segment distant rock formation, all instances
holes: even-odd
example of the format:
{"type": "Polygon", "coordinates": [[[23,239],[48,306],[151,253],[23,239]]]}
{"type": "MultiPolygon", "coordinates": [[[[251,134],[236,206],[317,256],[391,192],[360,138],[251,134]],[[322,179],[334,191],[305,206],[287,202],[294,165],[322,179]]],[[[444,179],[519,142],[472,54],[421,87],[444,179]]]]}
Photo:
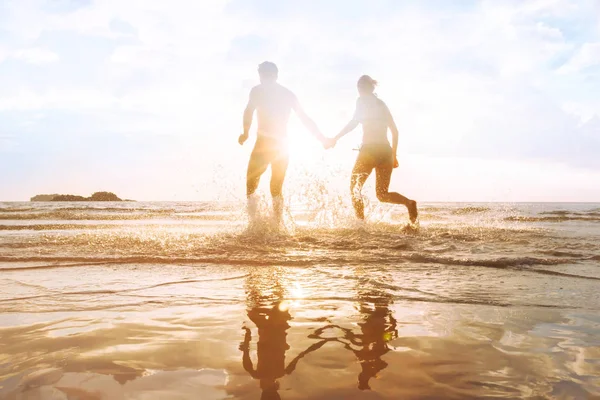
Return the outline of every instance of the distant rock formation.
{"type": "Polygon", "coordinates": [[[60,195],[56,194],[41,194],[30,198],[30,201],[52,201],[54,198],[55,197],[60,195]]]}
{"type": "Polygon", "coordinates": [[[86,200],[91,201],[123,201],[117,196],[111,192],[95,192],[86,200]]]}
{"type": "Polygon", "coordinates": [[[51,199],[50,201],[86,201],[89,199],[82,196],[76,195],[58,195],[51,199]]]}
{"type": "Polygon", "coordinates": [[[77,195],[63,194],[45,194],[37,195],[31,198],[30,201],[124,201],[112,192],[104,192],[97,192],[93,193],[90,197],[85,197],[77,195]]]}

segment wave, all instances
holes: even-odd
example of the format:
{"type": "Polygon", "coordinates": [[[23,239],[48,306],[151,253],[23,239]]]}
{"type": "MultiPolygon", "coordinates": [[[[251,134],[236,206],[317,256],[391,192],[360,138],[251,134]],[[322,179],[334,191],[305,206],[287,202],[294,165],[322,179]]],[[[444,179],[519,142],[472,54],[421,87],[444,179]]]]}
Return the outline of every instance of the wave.
{"type": "Polygon", "coordinates": [[[181,284],[185,284],[205,282],[238,280],[246,278],[249,274],[236,275],[238,276],[220,278],[206,279],[190,279],[174,281],[162,282],[158,284],[142,286],[140,287],[117,290],[111,290],[107,289],[101,290],[89,290],[66,292],[62,291],[54,293],[19,297],[14,298],[0,299],[0,303],[14,301],[18,301],[43,298],[47,298],[59,296],[88,295],[120,294],[136,292],[160,287],[173,286],[181,284]]]}
{"type": "Polygon", "coordinates": [[[143,220],[162,219],[185,220],[231,220],[240,218],[240,213],[228,212],[217,212],[194,214],[191,212],[180,213],[164,212],[146,212],[128,213],[111,214],[93,213],[88,208],[87,212],[76,213],[68,211],[56,211],[30,214],[0,214],[0,220],[90,220],[88,221],[103,220],[143,220]]]}
{"type": "Polygon", "coordinates": [[[471,214],[482,213],[487,212],[491,210],[489,207],[471,206],[452,210],[452,214],[457,215],[462,215],[471,214]]]}
{"type": "MultiPolygon", "coordinates": [[[[64,306],[58,306],[53,302],[43,306],[37,304],[29,309],[29,302],[20,300],[9,300],[3,304],[3,312],[8,313],[13,312],[17,313],[30,312],[38,314],[44,313],[85,312],[117,310],[126,311],[130,310],[138,312],[146,306],[167,307],[190,306],[196,306],[200,303],[209,304],[214,306],[238,304],[239,299],[202,296],[179,296],[175,298],[166,298],[158,296],[144,296],[136,295],[129,301],[124,302],[113,299],[107,300],[99,304],[79,300],[77,296],[85,296],[85,294],[77,295],[69,302],[67,296],[57,294],[52,297],[60,297],[64,306]]],[[[539,303],[512,303],[491,299],[465,298],[441,298],[437,297],[425,298],[407,295],[390,295],[389,300],[395,302],[435,303],[444,304],[490,306],[497,307],[542,308],[566,310],[577,310],[583,307],[563,304],[558,305],[539,303]]],[[[303,301],[320,302],[347,302],[351,304],[355,303],[356,299],[352,297],[330,296],[310,296],[301,298],[303,301]]],[[[126,294],[117,294],[119,299],[129,296],[126,294]]],[[[37,298],[33,296],[32,300],[37,298]]]]}
{"type": "Polygon", "coordinates": [[[302,259],[312,262],[343,260],[349,257],[356,257],[348,262],[377,262],[386,263],[388,259],[404,256],[410,252],[439,255],[468,252],[473,245],[499,246],[498,250],[507,246],[524,246],[542,240],[551,240],[543,230],[524,228],[432,225],[416,230],[406,226],[379,223],[362,229],[342,228],[318,228],[296,227],[294,233],[259,231],[248,231],[240,232],[241,226],[231,226],[230,230],[217,233],[207,233],[195,225],[171,226],[164,230],[158,225],[133,226],[122,229],[77,229],[61,231],[42,230],[38,232],[32,231],[0,242],[0,248],[5,248],[3,256],[35,256],[40,254],[62,256],[70,255],[81,256],[144,256],[173,257],[178,259],[213,256],[261,259],[302,259]]]}
{"type": "Polygon", "coordinates": [[[408,258],[411,262],[425,263],[429,263],[447,265],[472,266],[480,266],[498,268],[506,268],[539,265],[555,265],[564,264],[566,260],[562,259],[554,259],[530,257],[501,257],[493,259],[472,259],[464,258],[442,257],[430,256],[419,254],[414,254],[408,258]]]}
{"type": "MultiPolygon", "coordinates": [[[[113,229],[132,228],[132,225],[124,225],[104,223],[93,223],[89,224],[81,223],[76,224],[60,223],[48,223],[44,224],[9,225],[0,225],[0,231],[63,231],[84,230],[88,231],[99,230],[113,229]]],[[[134,226],[137,228],[143,227],[145,229],[171,227],[169,226],[187,227],[189,228],[194,227],[194,224],[176,224],[178,220],[174,220],[174,223],[170,223],[164,219],[158,219],[155,221],[150,220],[140,225],[134,226]]],[[[198,221],[220,221],[225,219],[216,217],[214,218],[203,218],[191,219],[198,221]]],[[[0,247],[4,247],[2,243],[0,243],[0,247]]],[[[106,221],[110,221],[108,218],[106,221]]]]}
{"type": "Polygon", "coordinates": [[[421,212],[431,212],[435,213],[436,212],[447,211],[448,209],[443,207],[427,206],[422,206],[424,207],[420,207],[419,210],[421,212]]]}
{"type": "Polygon", "coordinates": [[[259,254],[245,256],[241,254],[220,256],[214,255],[179,257],[157,256],[13,256],[0,256],[0,262],[7,263],[0,267],[0,271],[8,271],[32,269],[43,269],[62,268],[78,266],[109,264],[113,265],[134,264],[192,265],[207,264],[250,266],[288,266],[309,267],[322,265],[327,266],[378,265],[397,266],[401,269],[401,265],[405,263],[452,266],[468,266],[507,269],[536,266],[550,266],[577,262],[583,259],[558,259],[531,257],[503,257],[486,259],[445,257],[412,253],[407,255],[398,254],[382,257],[376,254],[362,254],[359,258],[357,255],[313,256],[300,255],[295,257],[283,256],[266,256],[259,254]],[[44,265],[22,265],[10,266],[15,263],[44,263],[44,265]]]}
{"type": "Polygon", "coordinates": [[[553,215],[564,216],[572,214],[577,214],[576,212],[563,210],[556,210],[552,211],[548,211],[540,212],[539,215],[553,215]]]}
{"type": "Polygon", "coordinates": [[[39,207],[32,207],[28,206],[20,207],[0,207],[0,214],[4,212],[8,213],[17,212],[48,212],[57,211],[80,212],[129,213],[141,212],[160,213],[176,213],[180,212],[193,213],[199,213],[215,211],[231,211],[240,208],[229,204],[215,203],[202,203],[198,204],[194,203],[187,205],[173,205],[175,204],[162,205],[158,203],[137,204],[136,206],[127,206],[119,207],[98,205],[93,203],[85,206],[66,206],[62,203],[53,203],[49,206],[39,207]]]}
{"type": "Polygon", "coordinates": [[[566,257],[581,258],[585,258],[585,255],[581,253],[576,253],[563,251],[555,250],[548,250],[546,251],[540,251],[541,254],[543,254],[555,257],[566,257]]]}
{"type": "Polygon", "coordinates": [[[540,212],[539,215],[565,216],[581,216],[596,217],[600,216],[600,211],[596,210],[592,210],[583,212],[572,211],[560,210],[556,210],[554,211],[550,211],[540,212]]]}
{"type": "Polygon", "coordinates": [[[57,230],[79,230],[110,229],[114,229],[116,225],[98,224],[36,224],[32,225],[0,225],[0,231],[15,231],[32,230],[36,231],[57,230]]]}
{"type": "MultiPolygon", "coordinates": [[[[78,311],[103,311],[127,308],[137,311],[144,306],[150,305],[167,306],[171,307],[178,306],[198,305],[199,302],[206,302],[213,305],[226,304],[237,304],[238,299],[225,299],[216,297],[198,296],[185,297],[179,296],[175,299],[166,299],[160,296],[147,296],[135,295],[135,299],[149,298],[149,300],[122,303],[108,302],[102,305],[87,304],[86,302],[67,303],[69,312],[78,311]]],[[[463,298],[421,297],[405,295],[390,295],[389,300],[395,302],[407,301],[421,303],[432,303],[466,305],[478,305],[500,307],[512,307],[516,304],[492,299],[463,298]]],[[[98,291],[94,292],[70,292],[19,298],[3,299],[0,303],[9,304],[16,301],[19,305],[16,312],[23,312],[23,300],[60,297],[63,302],[68,296],[107,295],[128,296],[124,293],[105,291],[98,291]]],[[[352,297],[328,296],[310,296],[302,297],[303,301],[321,302],[326,301],[339,301],[351,303],[355,303],[356,299],[352,297]]],[[[561,310],[571,309],[575,310],[581,308],[576,306],[535,303],[519,303],[518,307],[562,309],[561,310]]],[[[36,305],[35,312],[53,313],[64,312],[65,308],[49,308],[41,310],[39,305],[36,305]]],[[[9,308],[5,312],[12,312],[9,308]]]]}
{"type": "Polygon", "coordinates": [[[516,222],[557,222],[580,221],[584,221],[591,222],[600,221],[600,217],[584,216],[555,216],[541,217],[519,216],[510,216],[504,218],[505,221],[516,222]]]}
{"type": "Polygon", "coordinates": [[[161,216],[161,214],[112,214],[114,215],[108,214],[104,215],[91,213],[88,209],[86,213],[77,213],[66,211],[58,211],[34,213],[14,214],[0,214],[0,220],[139,220],[161,216]]]}
{"type": "Polygon", "coordinates": [[[0,213],[6,213],[21,212],[34,211],[37,209],[33,207],[18,207],[10,208],[12,207],[6,208],[1,208],[0,206],[0,213]]]}

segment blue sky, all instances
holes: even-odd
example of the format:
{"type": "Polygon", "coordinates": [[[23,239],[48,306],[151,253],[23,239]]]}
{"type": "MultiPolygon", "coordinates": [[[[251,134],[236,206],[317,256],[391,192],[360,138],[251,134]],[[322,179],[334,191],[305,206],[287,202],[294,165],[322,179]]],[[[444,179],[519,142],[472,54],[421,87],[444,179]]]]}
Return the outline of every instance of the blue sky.
{"type": "MultiPolygon", "coordinates": [[[[380,81],[379,94],[389,105],[401,130],[400,148],[401,168],[394,174],[393,186],[422,200],[538,201],[600,201],[600,2],[594,0],[464,1],[336,0],[316,1],[234,0],[228,1],[160,0],[0,0],[0,200],[25,200],[36,193],[65,192],[86,195],[97,190],[111,190],[127,198],[155,200],[195,200],[243,197],[244,170],[251,146],[239,147],[235,141],[241,130],[241,114],[250,88],[257,83],[256,65],[267,59],[280,65],[280,82],[293,90],[326,135],[335,135],[353,113],[356,79],[366,72],[380,81]]],[[[299,145],[291,174],[320,165],[312,174],[344,189],[360,136],[358,131],[329,153],[312,143],[299,145]]],[[[313,139],[293,120],[291,132],[309,142],[313,139]]]]}

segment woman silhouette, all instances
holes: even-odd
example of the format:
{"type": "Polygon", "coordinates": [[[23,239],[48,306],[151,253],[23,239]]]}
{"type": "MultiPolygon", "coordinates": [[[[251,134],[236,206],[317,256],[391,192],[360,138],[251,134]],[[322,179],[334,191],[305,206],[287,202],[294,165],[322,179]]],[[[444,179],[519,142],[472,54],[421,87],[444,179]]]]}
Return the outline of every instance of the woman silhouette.
{"type": "Polygon", "coordinates": [[[363,141],[351,176],[351,192],[353,204],[357,218],[364,220],[364,204],[361,194],[362,187],[372,171],[376,169],[376,196],[382,202],[405,205],[408,210],[411,223],[416,222],[418,214],[416,201],[409,199],[398,193],[389,191],[392,169],[398,167],[396,155],[398,143],[398,131],[390,111],[385,103],[375,95],[374,90],[377,82],[368,75],[362,75],[357,84],[359,94],[353,119],[329,142],[329,147],[333,147],[338,140],[356,128],[361,123],[363,127],[363,141]],[[388,128],[392,131],[392,145],[388,142],[387,134],[388,128]]]}

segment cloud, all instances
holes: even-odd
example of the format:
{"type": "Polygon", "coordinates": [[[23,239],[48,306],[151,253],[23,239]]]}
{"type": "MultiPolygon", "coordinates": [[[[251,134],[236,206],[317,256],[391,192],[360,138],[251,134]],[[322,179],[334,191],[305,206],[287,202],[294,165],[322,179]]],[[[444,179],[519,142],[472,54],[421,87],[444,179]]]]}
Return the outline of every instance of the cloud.
{"type": "Polygon", "coordinates": [[[0,42],[0,65],[7,57],[8,59],[9,52],[0,42]]]}
{"type": "MultiPolygon", "coordinates": [[[[600,84],[590,72],[600,61],[600,31],[594,1],[544,0],[521,1],[407,2],[388,0],[287,2],[264,0],[141,2],[111,0],[50,2],[42,0],[1,4],[0,30],[8,33],[0,38],[0,111],[22,121],[11,125],[11,142],[22,143],[21,150],[43,135],[40,129],[51,131],[57,141],[70,141],[90,133],[93,124],[93,134],[122,145],[118,135],[167,136],[184,142],[172,152],[187,148],[191,142],[226,148],[241,127],[240,116],[250,87],[257,82],[256,65],[267,58],[279,63],[281,82],[295,91],[304,106],[326,133],[337,131],[351,114],[356,95],[355,82],[359,75],[367,72],[380,81],[379,95],[389,104],[401,129],[403,150],[426,157],[455,156],[519,160],[540,159],[600,169],[592,154],[600,152],[594,125],[582,126],[600,114],[597,96],[600,84]],[[64,114],[69,116],[30,123],[30,113],[64,114]]],[[[127,148],[153,154],[165,146],[152,140],[149,149],[129,144],[127,148]]]]}
{"type": "Polygon", "coordinates": [[[55,53],[49,50],[40,48],[30,48],[26,49],[22,49],[15,52],[14,58],[33,64],[47,64],[56,62],[59,60],[59,56],[55,53]]]}
{"type": "Polygon", "coordinates": [[[51,90],[44,93],[38,93],[34,91],[23,90],[9,97],[0,97],[0,111],[48,110],[67,109],[74,111],[91,110],[101,110],[110,107],[113,103],[114,99],[106,96],[100,91],[87,90],[83,89],[67,90],[51,90]]]}
{"type": "Polygon", "coordinates": [[[507,103],[502,99],[496,103],[497,115],[476,121],[474,129],[460,141],[463,155],[474,154],[495,158],[501,153],[503,159],[524,160],[542,160],[550,162],[560,162],[574,166],[600,170],[600,161],[597,156],[600,146],[600,118],[595,117],[582,124],[577,117],[563,112],[559,106],[540,94],[528,93],[520,88],[512,88],[516,92],[514,98],[520,98],[507,103]],[[505,118],[508,114],[512,118],[505,118]]]}
{"type": "Polygon", "coordinates": [[[15,148],[15,144],[16,144],[14,135],[0,133],[0,153],[5,153],[11,151],[15,148]]]}
{"type": "Polygon", "coordinates": [[[594,43],[584,43],[581,47],[569,61],[559,68],[558,72],[563,73],[576,73],[595,66],[600,66],[600,42],[596,42],[594,43]]]}

